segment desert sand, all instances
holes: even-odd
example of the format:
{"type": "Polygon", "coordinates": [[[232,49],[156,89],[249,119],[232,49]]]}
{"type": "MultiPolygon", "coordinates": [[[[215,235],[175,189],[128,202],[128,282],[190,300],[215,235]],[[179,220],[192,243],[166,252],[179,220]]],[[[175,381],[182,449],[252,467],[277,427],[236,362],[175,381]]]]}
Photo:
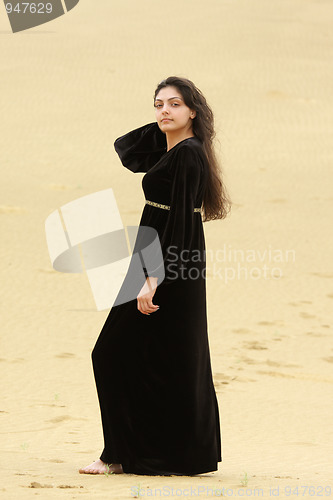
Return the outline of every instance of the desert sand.
{"type": "Polygon", "coordinates": [[[153,496],[199,496],[203,498],[242,496],[305,498],[327,496],[332,485],[332,300],[332,191],[333,59],[332,3],[327,0],[220,0],[169,2],[122,0],[89,2],[81,1],[73,10],[51,22],[25,31],[12,33],[4,8],[0,16],[1,62],[1,188],[0,211],[1,235],[1,320],[2,454],[0,497],[5,499],[48,498],[118,499],[153,496]],[[208,325],[213,375],[220,409],[223,460],[218,471],[196,477],[116,475],[80,475],[77,470],[97,459],[103,448],[102,429],[90,355],[109,310],[97,311],[86,274],[59,273],[52,268],[46,243],[44,224],[50,213],[74,199],[111,187],[114,192],[124,226],[138,224],[144,203],[141,181],[143,174],[134,174],[123,168],[112,146],[117,137],[155,119],[152,97],[157,82],[172,74],[190,78],[203,92],[215,112],[217,137],[216,148],[234,205],[227,219],[204,223],[207,251],[211,251],[207,264],[208,325]]]}

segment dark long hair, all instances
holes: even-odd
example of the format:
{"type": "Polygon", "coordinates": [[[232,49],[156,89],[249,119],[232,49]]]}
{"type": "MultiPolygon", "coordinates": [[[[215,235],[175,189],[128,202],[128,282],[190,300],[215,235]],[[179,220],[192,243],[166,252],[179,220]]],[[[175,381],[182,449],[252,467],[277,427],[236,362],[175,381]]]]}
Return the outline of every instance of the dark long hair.
{"type": "Polygon", "coordinates": [[[216,134],[214,128],[214,117],[211,109],[201,91],[188,79],[174,76],[170,76],[159,83],[155,91],[154,100],[161,89],[168,86],[176,87],[182,96],[186,105],[191,109],[196,111],[196,116],[192,121],[193,133],[202,143],[209,167],[208,172],[208,179],[205,191],[203,195],[203,222],[218,219],[224,219],[230,211],[232,203],[222,179],[223,175],[215,154],[213,143],[216,134]]]}

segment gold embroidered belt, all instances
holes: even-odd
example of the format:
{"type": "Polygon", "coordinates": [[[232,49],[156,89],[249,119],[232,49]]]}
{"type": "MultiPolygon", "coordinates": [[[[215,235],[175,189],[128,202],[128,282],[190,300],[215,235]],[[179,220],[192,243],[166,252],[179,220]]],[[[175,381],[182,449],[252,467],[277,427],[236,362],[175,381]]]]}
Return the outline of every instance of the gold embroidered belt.
{"type": "MultiPolygon", "coordinates": [[[[168,210],[170,210],[170,206],[161,204],[147,200],[146,199],[146,204],[147,204],[160,208],[168,210]]],[[[194,212],[201,212],[201,207],[197,208],[194,208],[194,212]]]]}

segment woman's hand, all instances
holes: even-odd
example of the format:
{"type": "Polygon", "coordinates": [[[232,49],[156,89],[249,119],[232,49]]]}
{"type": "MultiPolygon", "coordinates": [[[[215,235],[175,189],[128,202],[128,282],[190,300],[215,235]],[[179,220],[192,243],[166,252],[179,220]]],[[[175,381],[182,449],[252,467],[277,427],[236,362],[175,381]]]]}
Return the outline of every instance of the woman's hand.
{"type": "Polygon", "coordinates": [[[147,277],[145,282],[137,297],[137,303],[138,303],[137,307],[140,312],[147,315],[158,310],[159,306],[152,303],[152,299],[156,291],[158,278],[154,277],[147,277]]]}

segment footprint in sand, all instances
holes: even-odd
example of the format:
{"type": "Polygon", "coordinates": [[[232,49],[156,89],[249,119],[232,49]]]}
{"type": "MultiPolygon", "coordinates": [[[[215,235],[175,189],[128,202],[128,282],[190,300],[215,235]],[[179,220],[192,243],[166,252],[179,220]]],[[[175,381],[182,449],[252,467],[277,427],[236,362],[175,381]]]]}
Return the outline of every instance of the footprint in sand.
{"type": "Polygon", "coordinates": [[[18,206],[14,206],[0,205],[0,214],[18,214],[25,213],[27,210],[25,208],[18,206]]]}
{"type": "Polygon", "coordinates": [[[258,370],[257,372],[258,374],[267,375],[275,377],[303,380],[309,380],[319,382],[326,382],[331,384],[333,383],[333,379],[305,373],[291,374],[269,371],[258,370]]]}
{"type": "Polygon", "coordinates": [[[233,378],[222,373],[217,373],[213,375],[214,384],[229,384],[229,381],[233,378]]]}
{"type": "Polygon", "coordinates": [[[63,422],[63,421],[72,419],[72,417],[68,415],[62,415],[64,416],[59,416],[52,419],[46,420],[46,422],[55,423],[63,422]]]}
{"type": "Polygon", "coordinates": [[[315,318],[316,318],[316,315],[313,315],[306,312],[305,311],[301,311],[299,314],[300,317],[308,319],[315,318]]]}
{"type": "Polygon", "coordinates": [[[256,361],[246,356],[242,356],[242,357],[237,359],[237,363],[240,362],[241,362],[252,365],[253,364],[258,364],[261,362],[257,361],[256,361]]]}
{"type": "Polygon", "coordinates": [[[239,362],[240,361],[247,364],[252,365],[258,364],[265,365],[273,367],[277,367],[296,368],[300,368],[301,366],[302,365],[292,364],[286,364],[267,359],[263,361],[257,361],[245,356],[241,357],[243,358],[239,358],[239,362]]]}
{"type": "Polygon", "coordinates": [[[237,375],[232,377],[226,375],[221,373],[218,373],[214,375],[214,385],[216,389],[217,392],[219,392],[219,387],[223,384],[228,384],[232,381],[243,382],[256,382],[257,380],[249,378],[241,377],[237,375]]]}
{"type": "Polygon", "coordinates": [[[265,321],[261,321],[257,323],[258,325],[267,326],[277,326],[279,322],[280,321],[274,322],[265,321]]]}
{"type": "Polygon", "coordinates": [[[245,334],[250,333],[252,332],[248,329],[243,328],[239,328],[237,329],[233,329],[232,332],[237,333],[245,334]]]}
{"type": "Polygon", "coordinates": [[[300,368],[301,366],[302,365],[292,364],[285,364],[277,362],[270,360],[267,359],[265,362],[261,362],[269,366],[279,367],[296,368],[300,368]]]}
{"type": "Polygon", "coordinates": [[[15,358],[11,360],[9,359],[4,358],[0,358],[0,362],[17,363],[23,362],[26,361],[24,358],[15,358]]]}
{"type": "Polygon", "coordinates": [[[54,269],[52,268],[46,269],[48,268],[37,268],[37,271],[40,272],[50,274],[50,273],[53,274],[57,274],[59,275],[60,273],[54,269]]]}
{"type": "Polygon", "coordinates": [[[320,333],[318,333],[310,331],[309,332],[305,332],[305,334],[310,336],[317,337],[326,337],[327,335],[320,333]]]}
{"type": "Polygon", "coordinates": [[[295,307],[299,307],[302,304],[311,304],[314,302],[310,301],[304,300],[302,301],[297,302],[299,303],[295,302],[289,302],[288,305],[291,305],[295,307]]]}
{"type": "Polygon", "coordinates": [[[313,276],[316,276],[322,278],[333,278],[333,274],[327,273],[321,273],[318,272],[314,273],[307,273],[313,276]]]}
{"type": "Polygon", "coordinates": [[[43,484],[42,484],[38,482],[31,482],[31,484],[27,487],[30,488],[51,488],[55,487],[53,485],[43,484]]]}
{"type": "Polygon", "coordinates": [[[266,350],[269,348],[262,346],[264,345],[259,344],[259,342],[255,341],[246,341],[248,342],[243,342],[244,346],[248,349],[261,350],[266,350]]]}
{"type": "MultiPolygon", "coordinates": [[[[31,482],[29,486],[26,487],[30,488],[52,488],[55,486],[47,484],[43,484],[33,481],[35,482],[31,482]]],[[[80,485],[58,485],[57,488],[61,488],[65,489],[70,488],[84,488],[84,486],[80,485]]]]}
{"type": "Polygon", "coordinates": [[[79,486],[73,485],[60,485],[56,487],[59,488],[65,489],[69,488],[84,488],[84,486],[80,485],[79,486]]]}

